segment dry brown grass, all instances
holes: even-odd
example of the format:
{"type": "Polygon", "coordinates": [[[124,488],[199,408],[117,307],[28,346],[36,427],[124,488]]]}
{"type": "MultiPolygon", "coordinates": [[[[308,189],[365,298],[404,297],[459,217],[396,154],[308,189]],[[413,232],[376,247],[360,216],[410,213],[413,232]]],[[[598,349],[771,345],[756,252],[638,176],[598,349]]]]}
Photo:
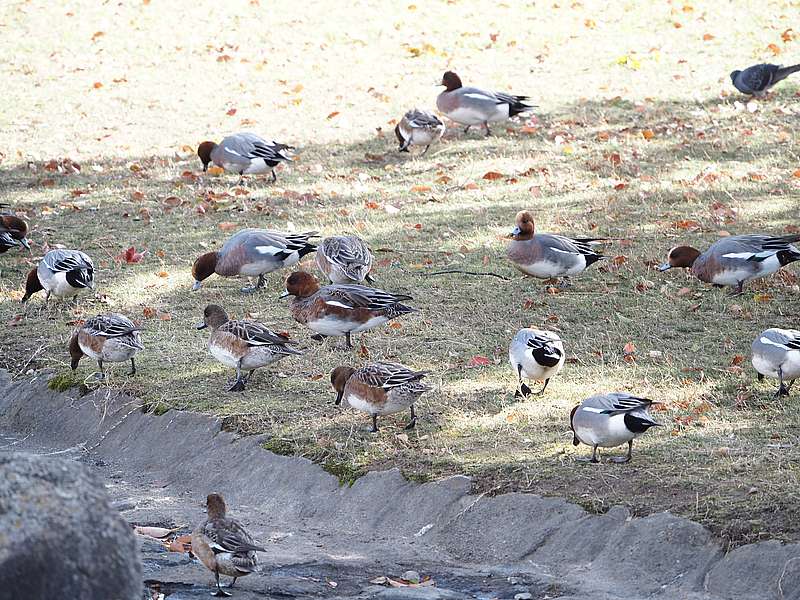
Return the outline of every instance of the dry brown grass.
{"type": "MultiPolygon", "coordinates": [[[[651,269],[679,239],[703,247],[721,232],[782,232],[797,223],[796,86],[790,80],[751,113],[730,94],[729,70],[771,57],[770,43],[791,57],[800,41],[780,37],[796,21],[797,7],[784,2],[750,3],[559,3],[550,7],[482,2],[338,3],[314,2],[276,8],[261,3],[163,3],[112,5],[11,2],[0,7],[1,72],[8,84],[0,111],[0,199],[29,217],[36,257],[47,243],[83,248],[99,262],[98,297],[82,300],[77,309],[32,303],[19,321],[22,278],[36,260],[14,252],[0,256],[0,315],[2,364],[13,372],[69,370],[64,345],[74,319],[113,308],[145,321],[147,351],[140,358],[141,376],[128,380],[118,368],[108,384],[138,394],[151,406],[211,412],[247,432],[268,432],[270,449],[312,457],[347,481],[366,469],[399,466],[409,477],[428,479],[466,471],[481,490],[516,490],[563,495],[597,511],[622,502],[641,514],[666,509],[700,520],[736,543],[768,536],[798,540],[798,425],[797,397],[774,401],[772,385],[757,385],[747,357],[752,337],[768,326],[799,327],[796,269],[758,284],[735,300],[673,271],[662,276],[651,269]],[[364,416],[334,409],[326,373],[338,363],[360,364],[363,357],[310,341],[277,298],[283,277],[274,273],[267,291],[251,298],[238,294],[239,281],[212,279],[200,293],[189,293],[193,257],[225,240],[219,223],[360,233],[376,251],[380,286],[414,294],[419,313],[362,337],[371,359],[391,359],[431,371],[435,390],[420,401],[421,424],[407,435],[400,428],[407,417],[387,418],[379,436],[366,434],[364,416]],[[512,125],[488,139],[454,130],[423,159],[396,155],[391,121],[413,106],[433,107],[443,69],[454,68],[470,83],[532,95],[539,107],[532,134],[512,125]],[[638,441],[632,465],[577,466],[566,419],[569,408],[593,392],[629,389],[665,402],[664,427],[638,441]],[[503,259],[506,234],[518,209],[534,209],[540,230],[621,238],[606,250],[621,263],[591,270],[563,293],[548,294],[541,282],[518,278],[503,259]],[[205,353],[206,336],[192,328],[209,301],[291,332],[308,353],[259,376],[243,396],[223,393],[230,374],[205,353]],[[247,128],[300,147],[298,161],[280,171],[276,187],[259,178],[240,191],[231,177],[182,177],[200,167],[191,150],[199,141],[247,128]],[[572,359],[542,399],[516,403],[505,352],[513,331],[529,324],[558,330],[572,359]],[[446,268],[502,272],[514,280],[429,274],[446,268]],[[130,244],[150,250],[140,265],[122,265],[113,259],[130,244]],[[53,173],[45,168],[49,160],[68,157],[82,165],[80,174],[53,173]],[[716,201],[736,211],[727,224],[711,208],[716,201]],[[636,362],[624,362],[621,349],[629,341],[636,345],[636,362]],[[493,360],[489,367],[467,367],[476,354],[493,360]],[[491,169],[507,176],[497,182],[481,179],[491,169]],[[740,368],[729,368],[737,355],[746,357],[740,368]]],[[[93,365],[85,361],[78,376],[90,377],[93,365]]]]}

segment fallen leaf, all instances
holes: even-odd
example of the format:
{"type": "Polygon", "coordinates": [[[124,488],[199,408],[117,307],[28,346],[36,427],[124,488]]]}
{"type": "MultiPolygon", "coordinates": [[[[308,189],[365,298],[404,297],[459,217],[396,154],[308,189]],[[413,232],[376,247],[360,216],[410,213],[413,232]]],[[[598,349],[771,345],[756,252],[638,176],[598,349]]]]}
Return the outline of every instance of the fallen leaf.
{"type": "Polygon", "coordinates": [[[232,108],[227,111],[226,110],[226,115],[230,116],[234,116],[237,112],[237,110],[236,108],[232,108]]]}
{"type": "Polygon", "coordinates": [[[129,264],[133,264],[141,262],[144,255],[147,251],[140,252],[136,253],[135,247],[131,246],[126,250],[121,253],[118,257],[122,260],[129,264]]]}
{"type": "Polygon", "coordinates": [[[230,231],[236,228],[237,228],[237,224],[232,222],[225,221],[220,223],[219,222],[218,227],[223,231],[230,231]]]}
{"type": "Polygon", "coordinates": [[[430,192],[432,187],[428,186],[420,185],[416,185],[411,188],[411,192],[423,193],[430,192]]]}
{"type": "Polygon", "coordinates": [[[496,180],[501,179],[505,176],[504,175],[498,172],[493,171],[489,171],[483,175],[482,179],[489,180],[496,180]]]}
{"type": "Polygon", "coordinates": [[[156,273],[158,277],[165,278],[169,276],[168,272],[162,270],[156,273]]]}
{"type": "Polygon", "coordinates": [[[172,320],[172,317],[170,313],[166,312],[165,313],[161,313],[158,318],[162,321],[168,321],[172,320]]]}
{"type": "Polygon", "coordinates": [[[326,118],[329,120],[335,117],[340,114],[339,111],[332,111],[334,112],[329,113],[326,118]]]}
{"type": "Polygon", "coordinates": [[[774,56],[778,56],[781,52],[781,48],[775,44],[774,43],[770,43],[767,47],[767,49],[771,51],[774,56]]]}
{"type": "Polygon", "coordinates": [[[589,29],[595,29],[596,27],[596,22],[592,19],[588,19],[588,18],[584,20],[584,26],[589,29]]]}
{"type": "Polygon", "coordinates": [[[183,553],[191,551],[191,534],[184,534],[177,537],[173,540],[170,543],[167,547],[169,551],[174,552],[178,552],[183,553]]]}
{"type": "Polygon", "coordinates": [[[655,135],[653,131],[649,129],[646,129],[641,132],[644,139],[648,140],[652,139],[655,135]]]}
{"type": "Polygon", "coordinates": [[[715,37],[715,36],[709,33],[707,33],[703,35],[703,41],[710,41],[716,38],[715,37]]]}
{"type": "Polygon", "coordinates": [[[100,82],[94,82],[93,84],[93,88],[95,89],[99,89],[103,87],[103,84],[100,82]]]}
{"type": "Polygon", "coordinates": [[[467,367],[477,367],[490,365],[492,362],[489,358],[482,356],[475,355],[467,362],[467,367]]]}

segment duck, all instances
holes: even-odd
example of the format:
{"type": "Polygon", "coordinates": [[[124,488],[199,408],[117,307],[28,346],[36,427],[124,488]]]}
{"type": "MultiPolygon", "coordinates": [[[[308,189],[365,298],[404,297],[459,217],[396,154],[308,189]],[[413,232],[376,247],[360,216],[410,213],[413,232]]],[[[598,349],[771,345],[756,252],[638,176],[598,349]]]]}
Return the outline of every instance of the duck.
{"type": "Polygon", "coordinates": [[[227,508],[223,495],[216,493],[207,495],[206,503],[207,519],[198,525],[191,534],[191,544],[192,552],[206,568],[214,573],[217,589],[212,595],[216,597],[228,597],[232,594],[223,590],[220,584],[220,575],[231,576],[233,580],[228,587],[232,589],[237,579],[258,571],[258,551],[263,552],[267,550],[252,538],[238,520],[227,517],[227,508]]]}
{"type": "Polygon", "coordinates": [[[315,256],[317,265],[321,272],[334,284],[359,284],[365,281],[372,282],[370,274],[373,263],[373,255],[365,242],[357,236],[342,236],[325,237],[320,243],[315,256]]]}
{"type": "Polygon", "coordinates": [[[562,368],[566,358],[562,341],[558,335],[554,332],[529,328],[523,328],[516,333],[509,346],[509,361],[516,377],[519,379],[519,388],[515,393],[515,397],[528,397],[533,391],[523,382],[523,378],[534,380],[544,380],[544,386],[536,395],[543,395],[551,378],[558,374],[562,368]]]}
{"type": "Polygon", "coordinates": [[[312,231],[301,233],[289,233],[263,229],[250,228],[239,231],[227,240],[221,250],[202,254],[195,261],[192,268],[192,274],[195,280],[192,289],[196,291],[202,286],[202,282],[214,273],[223,277],[243,276],[248,277],[259,277],[254,285],[241,288],[242,293],[252,293],[266,286],[265,275],[273,271],[297,264],[304,256],[317,250],[316,244],[310,243],[310,239],[318,236],[318,232],[312,231]]]}
{"type": "Polygon", "coordinates": [[[426,154],[432,144],[437,143],[442,137],[445,130],[445,125],[435,114],[415,108],[406,112],[401,120],[395,127],[395,134],[400,144],[399,152],[408,152],[411,145],[425,146],[422,156],[426,154]]]}
{"type": "Polygon", "coordinates": [[[484,90],[473,87],[463,87],[461,79],[455,72],[447,71],[443,76],[441,83],[446,88],[438,95],[436,103],[438,110],[451,120],[462,125],[466,125],[465,134],[473,125],[481,125],[485,127],[487,136],[491,134],[489,123],[504,121],[514,116],[532,110],[536,106],[525,103],[530,97],[484,90]]]}
{"type": "Polygon", "coordinates": [[[562,278],[561,286],[569,285],[568,277],[580,273],[593,264],[608,257],[594,251],[593,246],[605,242],[607,238],[571,238],[554,234],[535,233],[534,217],[530,211],[520,211],[516,216],[516,226],[511,234],[512,241],[507,250],[507,257],[517,269],[530,276],[543,279],[562,278]]]}
{"type": "Polygon", "coordinates": [[[573,445],[578,446],[581,442],[592,447],[591,457],[578,459],[583,462],[598,463],[597,447],[615,447],[627,442],[628,447],[627,454],[621,457],[612,457],[610,461],[616,463],[626,463],[631,460],[633,440],[652,427],[662,425],[652,419],[647,409],[654,403],[650,399],[638,397],[624,392],[614,392],[595,395],[584,400],[572,409],[570,415],[570,426],[573,433],[573,445]]]}
{"type": "Polygon", "coordinates": [[[68,348],[71,359],[71,370],[76,370],[81,359],[84,355],[96,360],[100,369],[100,379],[105,379],[104,362],[124,362],[130,360],[131,364],[130,377],[136,374],[135,354],[144,349],[140,335],[141,327],[137,326],[126,316],[116,313],[108,313],[94,316],[78,327],[69,341],[68,348]]]}
{"type": "Polygon", "coordinates": [[[203,172],[207,171],[208,166],[211,162],[227,171],[240,175],[239,185],[242,183],[246,174],[257,174],[270,172],[273,184],[277,179],[274,169],[280,162],[293,160],[291,152],[294,147],[271,140],[267,140],[253,133],[247,132],[241,132],[226,137],[218,144],[212,141],[204,141],[198,146],[197,154],[203,165],[203,172]]]}
{"type": "Polygon", "coordinates": [[[781,65],[763,63],[748,67],[743,70],[735,70],[730,73],[730,77],[735,88],[740,92],[747,95],[762,96],[773,86],[777,83],[785,79],[795,72],[800,71],[800,64],[784,67],[781,65]]]}
{"type": "Polygon", "coordinates": [[[758,234],[727,236],[716,241],[704,252],[686,245],[676,246],[668,251],[667,262],[658,267],[661,272],[674,268],[688,268],[692,274],[700,280],[718,287],[735,286],[734,295],[743,294],[744,283],[750,280],[771,275],[787,264],[800,260],[800,251],[793,243],[800,241],[800,234],[773,236],[758,234]]]}
{"type": "Polygon", "coordinates": [[[289,306],[293,317],[299,323],[305,325],[320,336],[346,336],[346,348],[352,348],[351,334],[368,330],[416,310],[400,302],[412,299],[409,295],[390,293],[379,289],[358,285],[333,284],[321,288],[318,281],[311,273],[298,271],[290,274],[286,281],[286,291],[280,297],[293,296],[289,306]]]}
{"type": "Polygon", "coordinates": [[[248,320],[231,320],[225,310],[220,305],[210,304],[204,308],[203,321],[196,326],[197,330],[210,328],[212,332],[208,344],[209,353],[224,365],[236,369],[236,379],[228,391],[235,392],[242,392],[251,379],[255,370],[269,365],[291,355],[303,355],[302,351],[289,346],[290,340],[287,335],[274,332],[261,323],[248,320]],[[242,375],[242,371],[250,371],[247,376],[242,375]]]}
{"type": "Polygon", "coordinates": [[[31,250],[27,237],[28,227],[27,223],[22,219],[13,215],[0,215],[0,254],[4,253],[9,250],[16,247],[31,250]]]}
{"type": "Polygon", "coordinates": [[[336,394],[335,404],[339,406],[344,399],[351,407],[370,415],[372,419],[371,433],[378,433],[377,417],[397,413],[409,408],[411,417],[405,429],[411,429],[415,427],[417,419],[414,406],[419,397],[434,388],[420,381],[429,373],[413,370],[401,364],[389,362],[374,362],[357,369],[347,366],[336,367],[331,373],[331,382],[336,394]]]}
{"type": "Polygon", "coordinates": [[[800,377],[800,331],[791,329],[770,328],[762,332],[756,337],[751,346],[752,356],[751,362],[758,375],[758,380],[762,381],[765,376],[779,380],[779,387],[775,397],[788,396],[794,381],[800,377]]]}
{"type": "Polygon", "coordinates": [[[94,266],[92,259],[82,251],[67,249],[57,249],[47,252],[36,267],[30,271],[27,277],[25,287],[25,293],[21,301],[24,305],[33,294],[45,290],[45,303],[49,298],[51,294],[59,298],[76,298],[78,294],[85,290],[95,289],[94,266]]]}

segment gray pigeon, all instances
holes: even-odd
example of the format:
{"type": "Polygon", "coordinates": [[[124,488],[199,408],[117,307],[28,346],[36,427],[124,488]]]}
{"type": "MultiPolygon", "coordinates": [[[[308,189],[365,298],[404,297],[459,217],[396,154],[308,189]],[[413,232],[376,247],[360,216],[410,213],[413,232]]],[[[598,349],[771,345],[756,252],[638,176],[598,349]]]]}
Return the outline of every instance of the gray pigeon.
{"type": "Polygon", "coordinates": [[[748,95],[762,96],[774,85],[794,73],[800,70],[800,64],[787,67],[782,67],[781,65],[767,64],[766,63],[751,66],[743,70],[734,70],[730,75],[733,85],[742,93],[748,95]]]}

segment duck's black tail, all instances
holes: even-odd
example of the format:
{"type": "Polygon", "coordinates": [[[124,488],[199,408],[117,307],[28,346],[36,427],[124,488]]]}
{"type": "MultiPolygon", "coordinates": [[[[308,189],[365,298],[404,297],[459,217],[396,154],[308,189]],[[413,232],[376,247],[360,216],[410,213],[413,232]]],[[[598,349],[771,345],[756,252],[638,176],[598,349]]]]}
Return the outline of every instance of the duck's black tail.
{"type": "Polygon", "coordinates": [[[527,103],[529,96],[512,95],[503,93],[495,93],[495,94],[501,102],[509,105],[509,117],[512,117],[518,114],[524,113],[530,111],[537,106],[527,103]]]}

